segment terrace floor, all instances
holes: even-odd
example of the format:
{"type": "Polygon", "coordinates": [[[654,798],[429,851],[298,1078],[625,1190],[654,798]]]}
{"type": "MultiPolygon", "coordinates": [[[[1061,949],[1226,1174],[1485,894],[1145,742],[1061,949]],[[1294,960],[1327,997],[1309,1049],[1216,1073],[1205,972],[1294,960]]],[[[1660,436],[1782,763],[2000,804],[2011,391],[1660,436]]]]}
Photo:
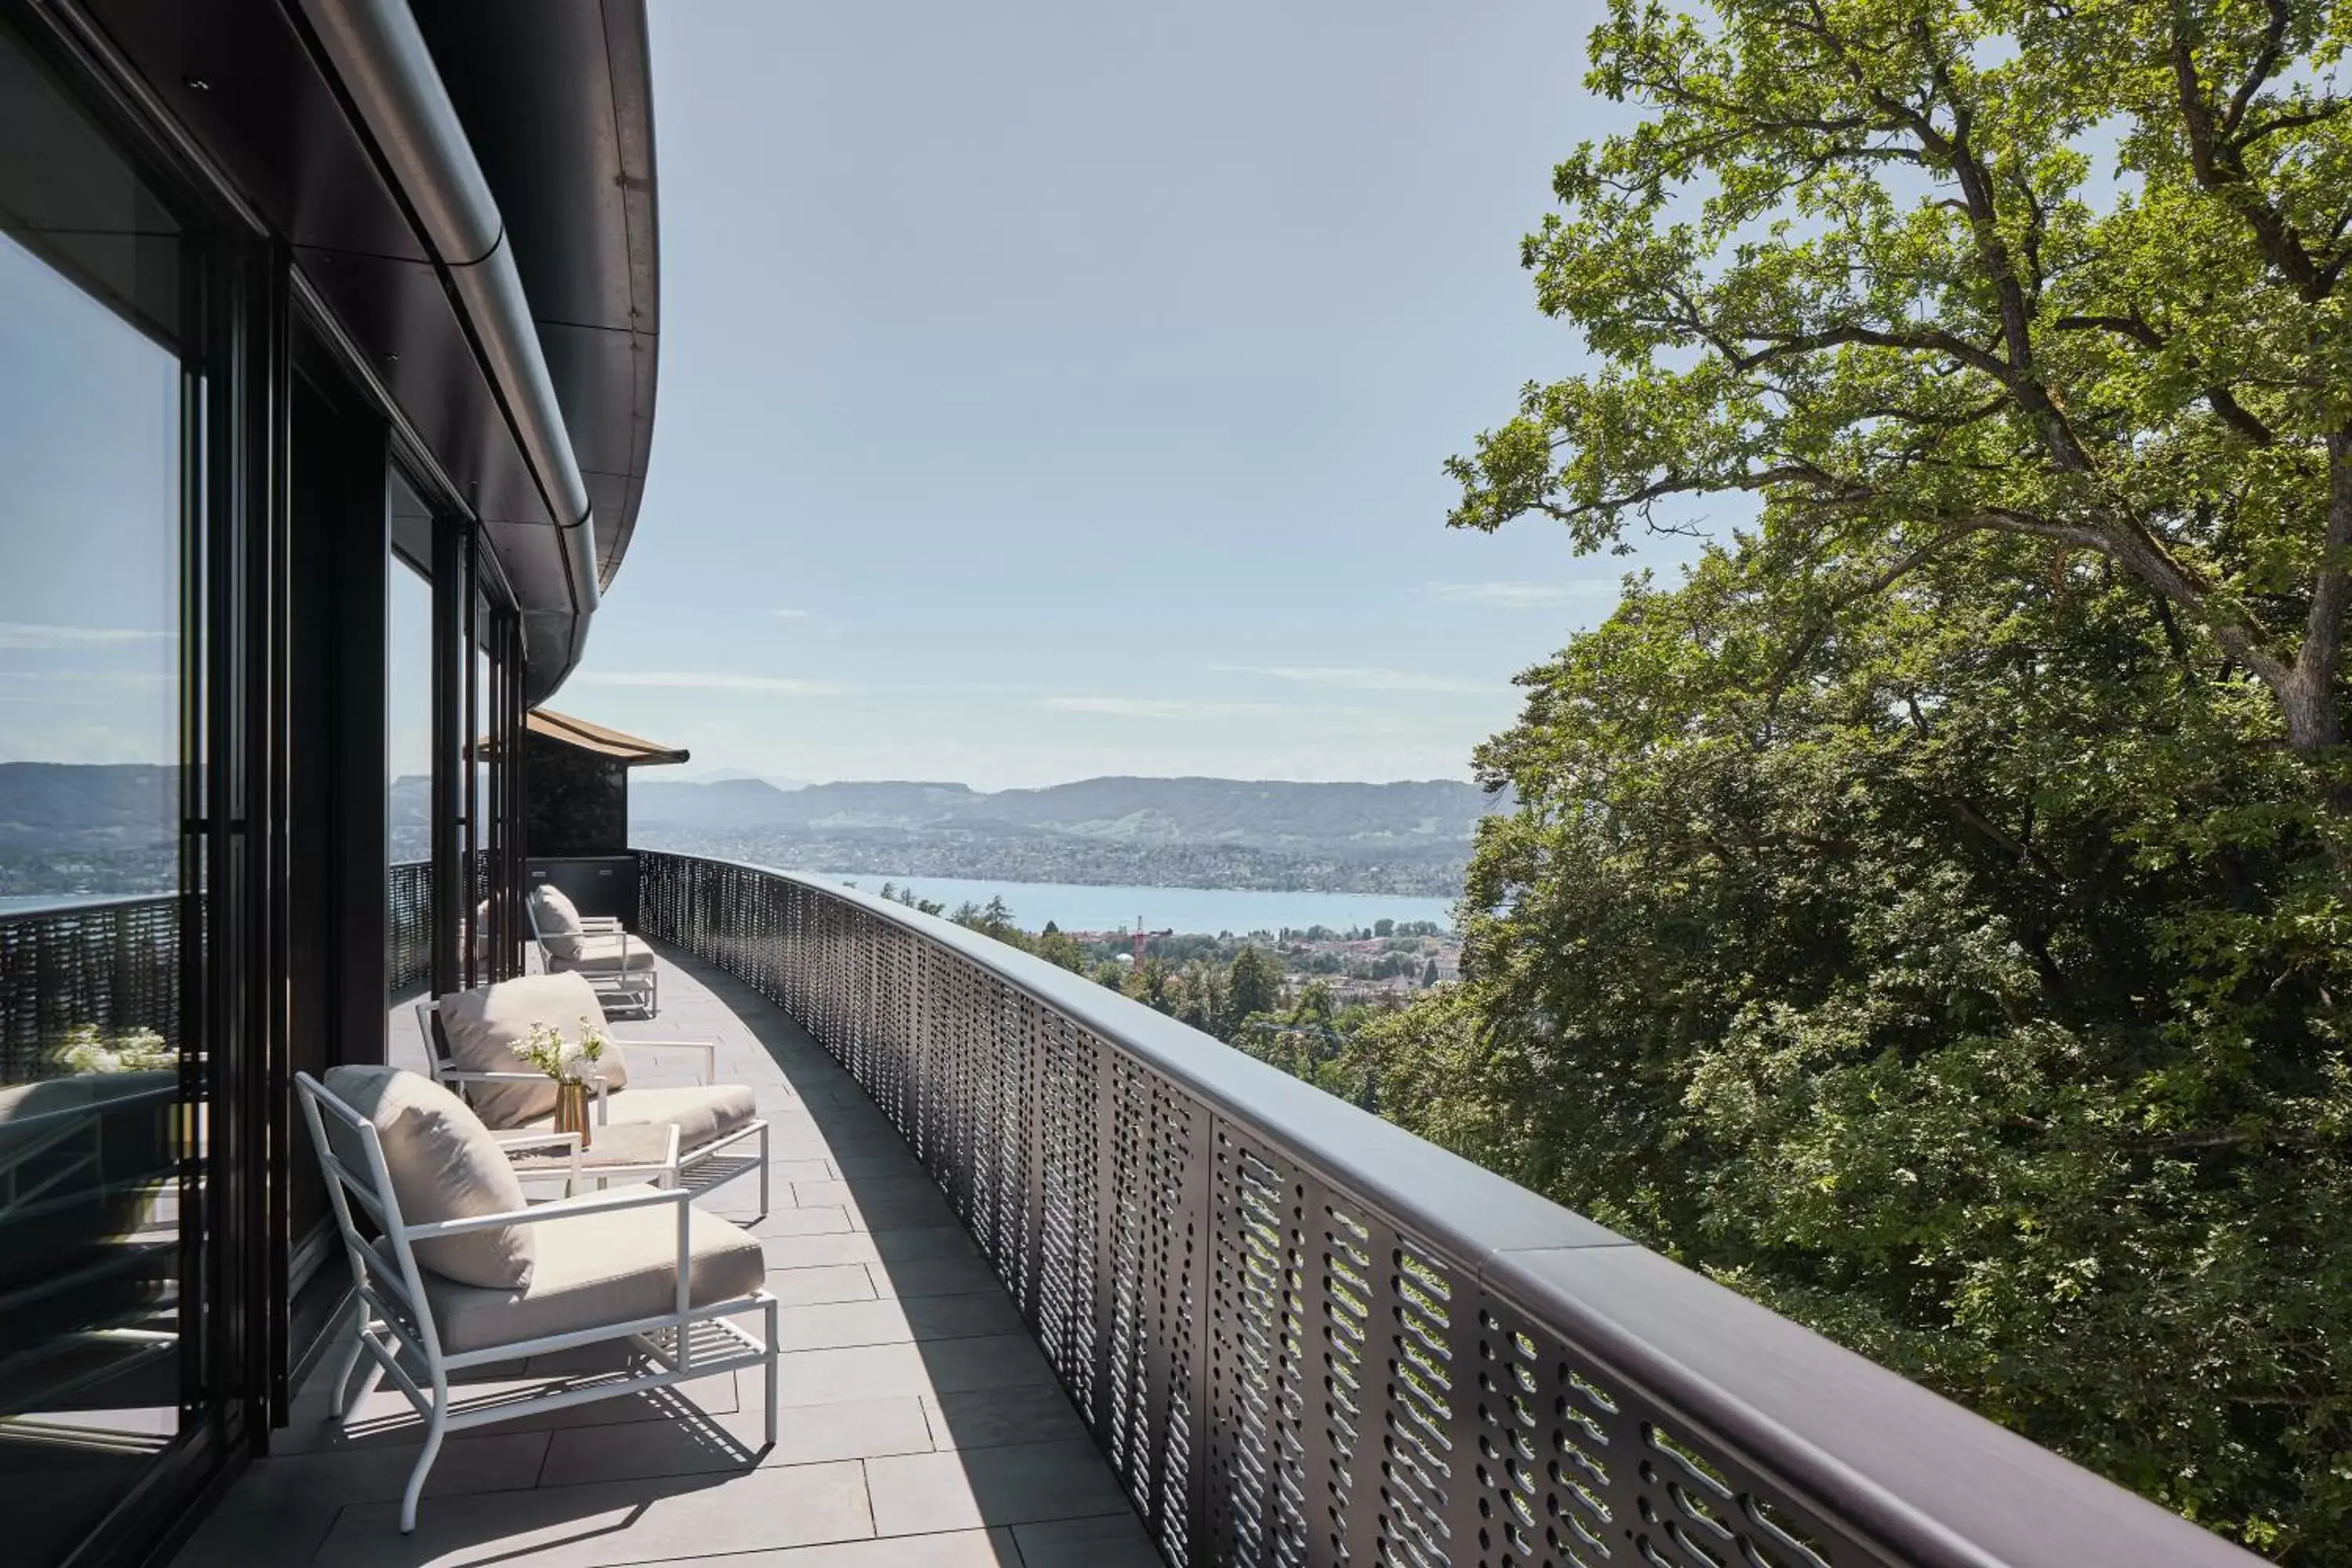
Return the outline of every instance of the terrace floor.
{"type": "MultiPolygon", "coordinates": [[[[1159,1561],[1112,1476],[984,1260],[889,1125],[833,1059],[789,1018],[730,975],[665,952],[657,1019],[615,1023],[622,1038],[716,1040],[720,1079],[752,1084],[772,1126],[772,1208],[757,1220],[757,1179],[746,1173],[700,1195],[698,1205],[744,1223],[765,1241],[769,1289],[782,1300],[782,1420],[777,1446],[761,1452],[761,1373],[749,1370],[451,1436],[431,1474],[415,1535],[397,1533],[397,1500],[420,1442],[419,1423],[396,1391],[370,1395],[348,1436],[330,1421],[319,1376],[298,1395],[294,1416],[177,1558],[175,1568],[437,1568],[495,1563],[509,1568],[688,1563],[709,1568],[1155,1568],[1159,1561]]],[[[556,1372],[583,1370],[576,1357],[486,1371],[468,1394],[530,1386],[556,1372]]],[[[394,1009],[394,1060],[421,1068],[424,1056],[411,1008],[394,1009]]]]}

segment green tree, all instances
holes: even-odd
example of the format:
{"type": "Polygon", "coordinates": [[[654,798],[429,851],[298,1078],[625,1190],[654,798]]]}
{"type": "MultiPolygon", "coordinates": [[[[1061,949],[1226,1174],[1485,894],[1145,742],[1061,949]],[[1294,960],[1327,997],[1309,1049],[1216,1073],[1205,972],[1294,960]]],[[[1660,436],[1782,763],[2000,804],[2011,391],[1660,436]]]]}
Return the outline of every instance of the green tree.
{"type": "Polygon", "coordinates": [[[1185,963],[1174,977],[1171,1012],[1180,1021],[1206,1033],[1218,1034],[1227,1016],[1228,1003],[1224,977],[1206,960],[1197,959],[1185,963]]]}
{"type": "Polygon", "coordinates": [[[1175,1009],[1174,973],[1165,960],[1155,956],[1148,958],[1129,974],[1127,994],[1158,1011],[1172,1015],[1175,1009]]]}
{"type": "Polygon", "coordinates": [[[1279,1004],[1283,984],[1283,971],[1279,963],[1263,950],[1252,944],[1242,949],[1232,961],[1226,979],[1226,1013],[1215,1032],[1229,1041],[1251,1016],[1273,1010],[1279,1004]]]}
{"type": "Polygon", "coordinates": [[[1651,1244],[2188,1514],[2292,1563],[2352,1564],[2352,1088],[2341,631],[2352,588],[2351,121],[2334,85],[2352,12],[2298,0],[2083,5],[1902,0],[1721,0],[1706,24],[1622,0],[1593,37],[1591,84],[1645,110],[1638,129],[1580,150],[1557,174],[1562,209],[1525,244],[1541,309],[1580,331],[1593,368],[1526,392],[1517,416],[1456,461],[1459,527],[1548,515],[1594,552],[1703,498],[1748,497],[1757,514],[1669,591],[1636,582],[1612,620],[1528,675],[1522,719],[1478,754],[1515,807],[1482,828],[1465,902],[1464,979],[1354,1033],[1344,1055],[1396,1119],[1651,1244]]]}
{"type": "Polygon", "coordinates": [[[1523,721],[1480,751],[1481,771],[1518,802],[1483,831],[1466,895],[1465,979],[1357,1037],[1349,1056],[1398,1121],[1667,1252],[2186,1512],[2296,1562],[2345,1563],[2352,1426],[2352,1080],[2342,1044],[2352,955],[2300,802],[2308,770],[2289,750],[2249,743],[2274,726],[2268,696],[2248,678],[2222,683],[2177,655],[2137,584],[2082,571],[2053,583],[2037,552],[2014,544],[2010,557],[1927,563],[1895,593],[1851,604],[1783,679],[1783,586],[1770,552],[1747,545],[1710,553],[1681,590],[1633,593],[1612,620],[1532,674],[1523,721]]]}
{"type": "Polygon", "coordinates": [[[1087,973],[1087,958],[1084,948],[1073,939],[1049,923],[1048,927],[1029,943],[1030,951],[1062,968],[1082,974],[1087,973]]]}
{"type": "Polygon", "coordinates": [[[1637,130],[1582,147],[1556,172],[1562,205],[1524,246],[1542,310],[1578,327],[1598,367],[1525,392],[1517,416],[1450,466],[1465,489],[1454,523],[1487,531],[1530,512],[1564,521],[1580,550],[1605,548],[1675,497],[1753,495],[1806,630],[1841,598],[1880,591],[1927,559],[2025,539],[2053,563],[2090,555],[2143,586],[2163,616],[2260,681],[2288,745],[2313,764],[2312,793],[2346,802],[2331,749],[2345,739],[2340,644],[2352,587],[2352,312],[2346,304],[2352,127],[2334,82],[2352,16],[2325,0],[2194,0],[2097,5],[2024,0],[1717,0],[1710,25],[1645,0],[1614,0],[1592,39],[1590,86],[1648,110],[1637,130]]]}

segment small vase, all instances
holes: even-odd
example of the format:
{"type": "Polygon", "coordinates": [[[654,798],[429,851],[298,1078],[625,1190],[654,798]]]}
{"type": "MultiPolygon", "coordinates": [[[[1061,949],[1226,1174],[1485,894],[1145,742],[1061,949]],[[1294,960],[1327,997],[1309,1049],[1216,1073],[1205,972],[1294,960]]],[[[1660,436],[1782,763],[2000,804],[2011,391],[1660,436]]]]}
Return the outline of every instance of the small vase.
{"type": "Polygon", "coordinates": [[[588,1087],[583,1080],[558,1080],[553,1128],[559,1133],[578,1133],[583,1151],[590,1148],[593,1139],[591,1119],[589,1113],[588,1087]]]}

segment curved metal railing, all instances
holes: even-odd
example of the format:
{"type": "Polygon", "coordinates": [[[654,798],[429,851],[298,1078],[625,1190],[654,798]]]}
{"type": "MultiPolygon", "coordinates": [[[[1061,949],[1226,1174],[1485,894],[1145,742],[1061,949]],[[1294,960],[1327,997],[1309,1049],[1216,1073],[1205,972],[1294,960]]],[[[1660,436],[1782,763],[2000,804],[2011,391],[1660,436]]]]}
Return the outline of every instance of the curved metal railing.
{"type": "Polygon", "coordinates": [[[1170,1563],[1489,1568],[1732,1567],[2245,1564],[2258,1561],[2210,1533],[1583,1218],[1099,985],[971,931],[849,889],[746,865],[641,851],[641,931],[732,972],[796,1017],[850,1071],[907,1140],[992,1263],[1170,1563]]]}

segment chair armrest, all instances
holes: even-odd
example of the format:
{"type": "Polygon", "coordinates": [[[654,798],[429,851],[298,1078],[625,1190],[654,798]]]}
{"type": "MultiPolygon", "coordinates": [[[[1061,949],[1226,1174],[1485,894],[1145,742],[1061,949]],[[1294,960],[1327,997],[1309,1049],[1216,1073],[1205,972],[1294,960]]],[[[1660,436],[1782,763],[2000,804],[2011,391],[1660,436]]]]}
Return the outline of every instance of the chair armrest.
{"type": "Polygon", "coordinates": [[[580,1141],[579,1133],[534,1131],[503,1131],[491,1129],[491,1135],[503,1150],[509,1152],[544,1146],[563,1146],[577,1151],[580,1141]]]}
{"type": "Polygon", "coordinates": [[[452,1236],[509,1226],[535,1224],[666,1204],[688,1205],[693,1193],[682,1186],[592,1194],[582,1197],[555,1200],[524,1209],[404,1227],[404,1235],[411,1241],[452,1236]]]}
{"type": "Polygon", "coordinates": [[[438,1076],[443,1083],[502,1082],[547,1083],[552,1081],[545,1074],[533,1070],[489,1070],[460,1069],[452,1068],[443,1069],[438,1076]]]}
{"type": "Polygon", "coordinates": [[[583,917],[580,921],[581,930],[584,933],[612,934],[616,933],[626,934],[625,922],[618,917],[583,917]]]}
{"type": "Polygon", "coordinates": [[[668,1049],[689,1049],[699,1053],[703,1062],[697,1087],[709,1087],[715,1077],[715,1042],[693,1040],[647,1040],[615,1038],[610,1043],[626,1052],[649,1052],[668,1049]]]}

